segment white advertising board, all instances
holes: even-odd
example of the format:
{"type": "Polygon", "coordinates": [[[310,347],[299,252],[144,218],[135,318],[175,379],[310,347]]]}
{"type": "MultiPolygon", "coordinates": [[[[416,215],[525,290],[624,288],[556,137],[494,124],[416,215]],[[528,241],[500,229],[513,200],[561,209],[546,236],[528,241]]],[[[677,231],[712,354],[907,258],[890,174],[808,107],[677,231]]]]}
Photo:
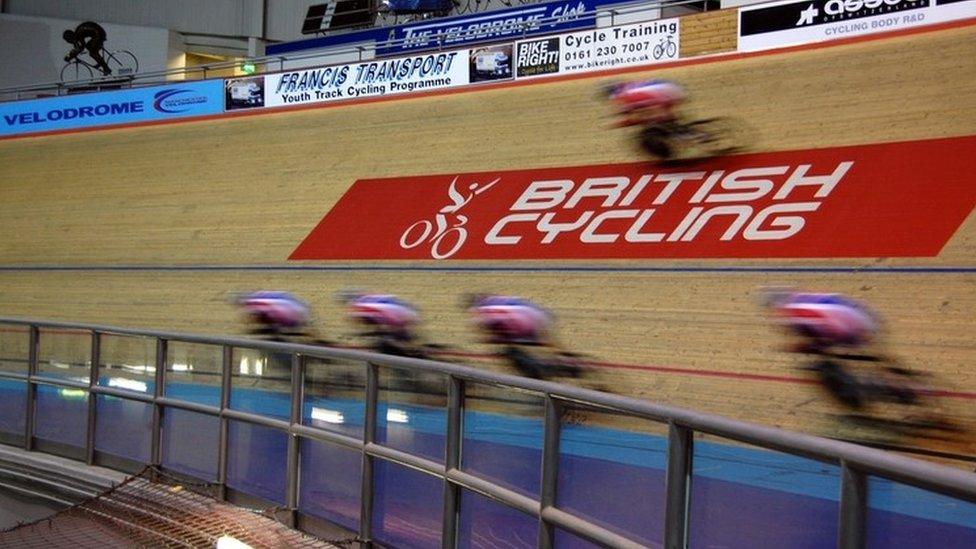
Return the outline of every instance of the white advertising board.
{"type": "Polygon", "coordinates": [[[740,8],[739,13],[738,50],[743,51],[753,51],[844,38],[967,18],[976,17],[976,0],[791,0],[740,8]]]}
{"type": "Polygon", "coordinates": [[[516,77],[521,78],[559,73],[564,74],[584,72],[663,62],[677,59],[679,55],[680,25],[678,18],[673,18],[620,26],[595,29],[517,42],[515,48],[516,77]]]}

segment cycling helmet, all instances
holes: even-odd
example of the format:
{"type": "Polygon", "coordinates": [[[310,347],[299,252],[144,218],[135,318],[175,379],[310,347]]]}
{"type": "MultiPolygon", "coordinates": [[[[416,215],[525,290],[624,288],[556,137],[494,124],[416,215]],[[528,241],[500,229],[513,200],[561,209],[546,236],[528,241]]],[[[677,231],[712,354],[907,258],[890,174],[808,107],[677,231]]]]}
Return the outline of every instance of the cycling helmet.
{"type": "Polygon", "coordinates": [[[246,312],[262,323],[292,328],[304,326],[310,322],[310,310],[306,303],[289,293],[281,291],[258,291],[239,296],[236,303],[246,312]]]}

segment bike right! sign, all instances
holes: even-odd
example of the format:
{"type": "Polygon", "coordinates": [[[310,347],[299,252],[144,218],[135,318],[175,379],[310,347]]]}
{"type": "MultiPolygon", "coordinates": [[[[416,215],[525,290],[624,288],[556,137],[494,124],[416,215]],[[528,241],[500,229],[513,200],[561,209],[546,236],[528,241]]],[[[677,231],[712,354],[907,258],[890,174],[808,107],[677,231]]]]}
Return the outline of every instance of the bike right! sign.
{"type": "Polygon", "coordinates": [[[675,60],[679,54],[679,19],[673,18],[615,27],[609,27],[558,35],[558,44],[553,44],[553,38],[519,41],[516,46],[516,73],[518,77],[536,76],[556,72],[552,70],[541,71],[537,70],[541,60],[551,63],[554,57],[558,59],[558,74],[584,72],[675,60]]]}

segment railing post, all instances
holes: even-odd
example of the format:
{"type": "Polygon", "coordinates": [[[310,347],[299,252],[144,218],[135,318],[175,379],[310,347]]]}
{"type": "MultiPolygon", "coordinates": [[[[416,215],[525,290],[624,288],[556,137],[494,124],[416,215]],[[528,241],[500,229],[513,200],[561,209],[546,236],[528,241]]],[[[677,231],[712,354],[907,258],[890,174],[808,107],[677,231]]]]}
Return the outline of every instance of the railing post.
{"type": "Polygon", "coordinates": [[[92,330],[91,334],[90,365],[89,378],[88,383],[89,387],[88,394],[88,414],[86,444],[86,462],[89,466],[94,464],[95,448],[96,415],[97,411],[97,395],[91,390],[96,387],[98,383],[100,356],[100,333],[96,330],[92,330]]]}
{"type": "MultiPolygon", "coordinates": [[[[362,457],[361,515],[359,537],[368,548],[372,546],[371,537],[374,487],[373,468],[373,459],[364,449],[362,457]]],[[[378,406],[379,377],[377,364],[366,362],[366,378],[365,411],[363,439],[364,444],[375,443],[378,418],[377,406],[378,406]]]]}
{"type": "Polygon", "coordinates": [[[228,442],[229,421],[223,413],[229,408],[231,387],[231,373],[233,354],[233,347],[225,344],[222,348],[222,369],[220,403],[221,414],[219,418],[218,457],[217,481],[218,485],[218,499],[222,501],[227,499],[227,486],[228,450],[229,440],[228,442]]]}
{"type": "Polygon", "coordinates": [[[561,430],[561,414],[560,405],[551,395],[547,393],[544,400],[544,434],[541,471],[540,506],[538,548],[543,549],[553,548],[555,529],[541,517],[541,511],[555,505],[558,474],[559,453],[561,430]]]}
{"type": "Polygon", "coordinates": [[[33,435],[35,430],[36,412],[36,386],[34,381],[38,368],[39,340],[39,328],[32,324],[29,328],[28,372],[26,403],[25,428],[25,435],[24,448],[28,451],[32,451],[34,444],[33,435]]]}
{"type": "Polygon", "coordinates": [[[668,456],[666,480],[665,545],[666,549],[685,549],[688,545],[688,515],[690,499],[690,487],[692,472],[693,440],[693,431],[670,421],[668,437],[668,456]]]}
{"type": "MultiPolygon", "coordinates": [[[[449,471],[460,468],[464,405],[464,384],[463,380],[452,375],[449,378],[447,410],[448,415],[447,420],[445,470],[449,471]]],[[[442,548],[451,549],[456,546],[457,540],[458,516],[460,508],[460,488],[454,483],[445,478],[442,538],[442,548]]]]}
{"type": "Polygon", "coordinates": [[[152,434],[150,454],[150,463],[155,467],[162,467],[162,430],[163,410],[157,399],[164,396],[165,376],[165,370],[168,359],[168,341],[162,338],[156,338],[156,344],[152,419],[152,434]]]}
{"type": "Polygon", "coordinates": [[[865,545],[865,529],[867,509],[867,478],[863,473],[852,468],[847,462],[842,460],[841,465],[841,489],[839,511],[839,524],[837,546],[841,549],[863,549],[865,545]]]}
{"type": "MultiPolygon", "coordinates": [[[[297,518],[299,486],[300,447],[301,439],[295,432],[288,432],[287,461],[287,483],[286,504],[288,513],[287,526],[294,528],[297,523],[297,518]]],[[[291,398],[290,423],[292,427],[301,424],[305,360],[305,356],[297,353],[291,356],[291,398]]]]}

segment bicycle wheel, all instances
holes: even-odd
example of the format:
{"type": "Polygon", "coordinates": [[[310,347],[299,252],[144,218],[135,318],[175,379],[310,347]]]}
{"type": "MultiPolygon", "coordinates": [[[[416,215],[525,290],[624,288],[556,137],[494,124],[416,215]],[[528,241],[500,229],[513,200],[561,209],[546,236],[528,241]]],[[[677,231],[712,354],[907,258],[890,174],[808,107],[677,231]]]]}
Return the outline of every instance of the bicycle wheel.
{"type": "Polygon", "coordinates": [[[91,67],[79,61],[76,60],[71,62],[66,63],[62,69],[60,75],[60,81],[66,83],[88,80],[91,80],[94,76],[91,67]]]}
{"type": "Polygon", "coordinates": [[[427,239],[433,230],[433,224],[427,220],[421,220],[409,226],[400,237],[400,246],[405,249],[410,249],[420,245],[427,239]],[[422,227],[422,232],[415,239],[410,236],[415,234],[414,229],[417,227],[422,227]]]}
{"type": "Polygon", "coordinates": [[[103,52],[107,64],[112,71],[112,75],[119,76],[130,76],[135,74],[138,70],[138,62],[136,58],[131,52],[124,50],[119,50],[115,52],[103,52]]]}
{"type": "Polygon", "coordinates": [[[753,140],[751,132],[746,124],[740,120],[729,117],[720,117],[694,121],[687,124],[687,129],[691,132],[688,137],[693,149],[691,153],[695,156],[717,156],[745,151],[751,147],[753,140]]]}
{"type": "Polygon", "coordinates": [[[465,242],[467,236],[467,232],[459,227],[455,227],[450,229],[434,240],[432,248],[432,257],[436,259],[445,259],[455,254],[465,242]]]}
{"type": "Polygon", "coordinates": [[[840,365],[828,360],[820,360],[813,364],[811,368],[815,373],[821,386],[840,404],[849,409],[859,411],[865,407],[867,398],[861,385],[856,378],[840,365]]]}
{"type": "Polygon", "coordinates": [[[508,359],[509,363],[523,376],[535,379],[544,379],[546,374],[544,365],[537,359],[528,352],[515,346],[508,346],[503,351],[503,356],[508,359]]]}
{"type": "Polygon", "coordinates": [[[645,128],[640,133],[638,139],[641,148],[648,154],[659,159],[664,160],[670,159],[673,153],[672,148],[667,138],[659,128],[645,128]]]}
{"type": "Polygon", "coordinates": [[[660,44],[659,44],[654,47],[652,54],[654,58],[655,59],[659,59],[663,56],[664,52],[664,47],[660,44]]]}
{"type": "Polygon", "coordinates": [[[677,53],[677,47],[676,43],[672,42],[669,41],[667,47],[667,55],[670,59],[671,58],[675,57],[677,53]]]}

